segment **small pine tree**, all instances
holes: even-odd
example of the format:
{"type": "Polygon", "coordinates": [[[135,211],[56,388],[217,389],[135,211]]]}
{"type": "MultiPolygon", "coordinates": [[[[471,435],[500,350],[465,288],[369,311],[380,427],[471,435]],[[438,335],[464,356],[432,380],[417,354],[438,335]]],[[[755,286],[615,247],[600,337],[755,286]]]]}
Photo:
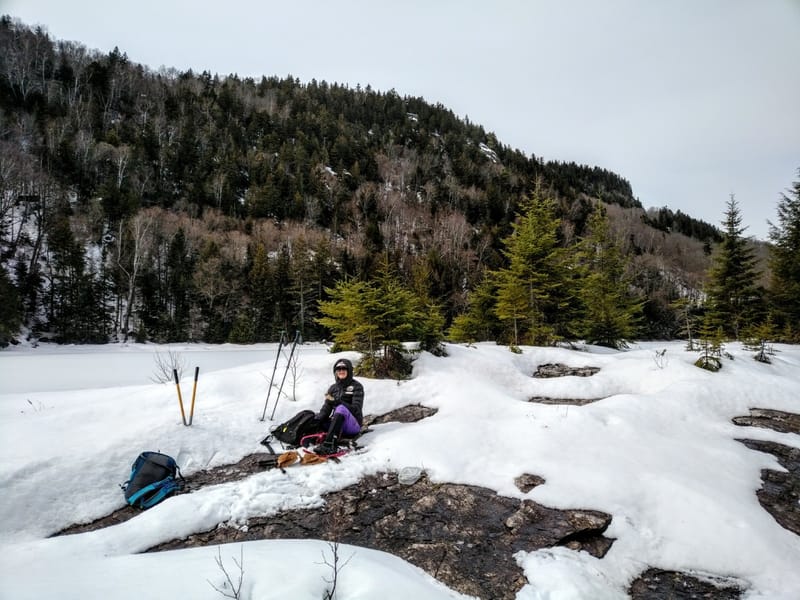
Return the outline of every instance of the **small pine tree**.
{"type": "Polygon", "coordinates": [[[696,341],[693,335],[695,331],[697,317],[695,313],[695,303],[685,296],[669,304],[671,309],[678,315],[684,329],[687,340],[687,350],[692,351],[696,350],[696,341]]]}
{"type": "Polygon", "coordinates": [[[722,367],[721,357],[724,349],[723,341],[724,337],[721,328],[717,327],[711,317],[707,314],[703,320],[700,331],[699,347],[701,355],[694,364],[699,367],[714,372],[719,371],[722,367]]]}
{"type": "Polygon", "coordinates": [[[767,320],[760,324],[750,328],[745,334],[745,348],[755,352],[754,359],[760,362],[771,364],[769,356],[774,353],[771,343],[778,338],[778,329],[770,316],[767,320]]]}

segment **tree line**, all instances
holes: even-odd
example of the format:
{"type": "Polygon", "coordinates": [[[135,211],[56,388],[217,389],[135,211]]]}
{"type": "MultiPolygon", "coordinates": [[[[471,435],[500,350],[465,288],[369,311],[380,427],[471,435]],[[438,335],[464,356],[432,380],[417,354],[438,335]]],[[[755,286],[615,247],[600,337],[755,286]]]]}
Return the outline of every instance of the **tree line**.
{"type": "MultiPolygon", "coordinates": [[[[330,337],[336,329],[320,310],[339,295],[341,282],[387,282],[386,275],[441,314],[438,330],[459,329],[481,294],[496,293],[502,300],[479,329],[520,344],[527,339],[555,340],[584,331],[576,266],[557,283],[523,265],[509,236],[521,236],[529,203],[549,202],[542,226],[554,240],[551,268],[580,245],[588,280],[592,280],[586,240],[596,234],[598,201],[612,217],[606,234],[621,254],[636,260],[620,267],[638,310],[638,332],[654,337],[678,332],[679,311],[670,307],[685,282],[685,258],[666,273],[653,251],[675,237],[661,217],[655,230],[623,177],[597,167],[548,161],[510,149],[481,127],[459,118],[445,107],[395,93],[285,77],[242,78],[162,69],[158,73],[130,62],[119,49],[103,55],[74,42],[54,41],[45,31],[2,16],[0,24],[0,287],[5,302],[0,310],[0,342],[12,339],[23,326],[34,336],[69,342],[122,340],[238,342],[275,341],[282,330],[300,329],[307,340],[330,337]],[[542,281],[535,316],[522,314],[514,277],[521,272],[529,292],[542,281]],[[637,233],[621,225],[617,214],[634,219],[637,233]]],[[[680,214],[681,231],[702,244],[719,243],[712,230],[680,214]]]]}

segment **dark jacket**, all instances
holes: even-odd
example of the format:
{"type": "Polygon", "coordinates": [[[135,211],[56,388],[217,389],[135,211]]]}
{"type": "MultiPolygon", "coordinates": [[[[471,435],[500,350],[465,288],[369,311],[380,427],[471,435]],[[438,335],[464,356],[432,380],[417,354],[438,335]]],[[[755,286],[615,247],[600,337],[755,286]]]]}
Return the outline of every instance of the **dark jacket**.
{"type": "Polygon", "coordinates": [[[361,383],[353,378],[353,366],[350,360],[343,358],[339,358],[334,365],[334,376],[336,379],[336,366],[344,363],[347,368],[347,377],[341,380],[337,379],[327,390],[325,404],[328,406],[323,406],[322,412],[329,414],[331,410],[340,404],[344,405],[356,419],[360,425],[363,425],[363,411],[364,389],[361,383]]]}

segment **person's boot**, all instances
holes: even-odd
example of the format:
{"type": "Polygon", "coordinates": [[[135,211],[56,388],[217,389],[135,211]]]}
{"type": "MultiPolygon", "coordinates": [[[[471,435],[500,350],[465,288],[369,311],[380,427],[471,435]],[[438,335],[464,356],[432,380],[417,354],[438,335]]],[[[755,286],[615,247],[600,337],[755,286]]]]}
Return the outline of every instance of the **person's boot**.
{"type": "Polygon", "coordinates": [[[332,418],[331,423],[325,438],[321,444],[314,449],[314,452],[319,455],[325,456],[337,453],[337,444],[344,422],[344,417],[342,414],[334,413],[332,418]]]}

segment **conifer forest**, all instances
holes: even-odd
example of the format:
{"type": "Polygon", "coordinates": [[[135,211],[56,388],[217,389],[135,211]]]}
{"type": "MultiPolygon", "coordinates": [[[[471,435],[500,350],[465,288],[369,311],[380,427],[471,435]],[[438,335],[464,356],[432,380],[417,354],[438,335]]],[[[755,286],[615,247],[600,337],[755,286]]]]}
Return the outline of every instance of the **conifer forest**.
{"type": "Polygon", "coordinates": [[[644,209],[624,177],[599,167],[551,161],[510,148],[490,132],[441,105],[387,91],[268,74],[258,79],[149,68],[130,62],[123,50],[103,54],[73,42],[55,40],[45,31],[2,16],[0,34],[0,346],[26,338],[78,344],[123,341],[236,343],[277,342],[282,331],[299,332],[304,340],[334,340],[340,347],[375,351],[413,340],[432,350],[442,341],[496,340],[509,346],[582,340],[619,348],[631,339],[719,339],[800,341],[800,173],[777,201],[779,218],[765,243],[746,237],[738,201],[721,190],[719,223],[709,224],[668,208],[644,209]]]}

